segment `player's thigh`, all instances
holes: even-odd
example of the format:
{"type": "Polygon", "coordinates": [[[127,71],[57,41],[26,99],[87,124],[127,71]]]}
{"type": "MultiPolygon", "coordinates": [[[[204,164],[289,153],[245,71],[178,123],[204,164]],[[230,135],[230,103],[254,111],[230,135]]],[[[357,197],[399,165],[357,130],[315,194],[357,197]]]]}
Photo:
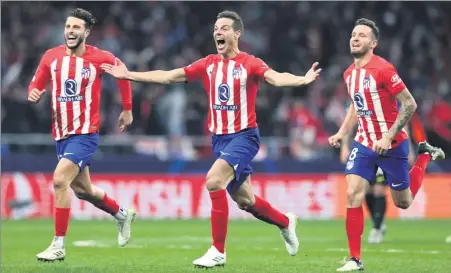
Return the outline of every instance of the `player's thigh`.
{"type": "Polygon", "coordinates": [[[84,167],[91,164],[92,157],[97,149],[99,138],[98,134],[86,134],[82,135],[75,135],[70,137],[62,155],[62,158],[66,158],[70,160],[79,166],[81,172],[84,168],[84,167]]]}
{"type": "Polygon", "coordinates": [[[53,175],[53,182],[55,189],[64,189],[69,186],[78,174],[79,172],[79,166],[72,161],[66,158],[61,158],[63,159],[60,159],[57,165],[53,175]]]}
{"type": "Polygon", "coordinates": [[[366,189],[369,183],[368,180],[358,175],[352,174],[348,174],[347,176],[346,174],[347,190],[347,204],[348,208],[360,207],[363,203],[365,196],[366,189]]]}
{"type": "Polygon", "coordinates": [[[233,181],[228,186],[228,190],[230,194],[241,187],[241,186],[253,172],[251,165],[252,161],[257,154],[259,150],[260,146],[260,137],[258,129],[248,129],[240,133],[230,141],[230,143],[224,148],[223,153],[219,156],[227,161],[233,168],[235,172],[235,176],[233,181]]]}
{"type": "Polygon", "coordinates": [[[258,152],[260,145],[260,138],[258,129],[249,129],[232,135],[217,137],[219,136],[214,136],[213,141],[213,150],[218,159],[217,161],[221,160],[227,162],[231,169],[233,175],[229,177],[230,171],[226,175],[228,179],[224,182],[223,186],[225,185],[230,193],[231,193],[240,187],[252,172],[250,164],[252,160],[258,152]]]}
{"type": "MultiPolygon", "coordinates": [[[[351,177],[358,176],[369,182],[374,182],[375,180],[377,153],[357,142],[355,142],[352,148],[346,164],[345,176],[352,175],[351,177]]],[[[356,180],[356,178],[352,178],[352,180],[356,180]]]]}
{"type": "Polygon", "coordinates": [[[393,201],[397,207],[404,209],[408,208],[412,202],[413,198],[410,189],[409,164],[407,158],[405,159],[397,159],[387,160],[386,165],[382,165],[386,168],[383,169],[386,177],[386,181],[388,186],[390,187],[390,191],[393,201]]]}
{"type": "Polygon", "coordinates": [[[83,198],[93,195],[92,190],[93,192],[90,176],[89,170],[89,166],[86,166],[77,176],[70,185],[75,194],[78,198],[85,199],[83,198]]]}
{"type": "Polygon", "coordinates": [[[389,187],[394,191],[403,191],[409,188],[410,182],[408,156],[409,151],[408,147],[408,143],[404,143],[393,149],[389,150],[385,156],[380,156],[377,163],[384,173],[386,181],[389,187]],[[403,144],[407,144],[406,148],[403,144]]]}
{"type": "Polygon", "coordinates": [[[387,184],[390,188],[391,195],[394,202],[397,207],[405,209],[409,207],[412,201],[412,197],[410,189],[410,182],[409,169],[410,169],[408,161],[409,148],[407,140],[388,152],[386,156],[379,157],[378,164],[384,172],[387,184]]]}
{"type": "Polygon", "coordinates": [[[207,174],[206,181],[206,186],[209,191],[215,191],[219,190],[226,189],[227,185],[234,179],[235,175],[234,169],[232,167],[228,162],[221,158],[218,158],[213,164],[207,174]]]}
{"type": "Polygon", "coordinates": [[[234,191],[229,191],[232,198],[238,205],[240,209],[246,209],[253,206],[255,203],[255,197],[251,182],[251,176],[249,175],[246,179],[240,186],[239,188],[234,191]]]}
{"type": "Polygon", "coordinates": [[[402,191],[390,189],[391,196],[394,203],[398,208],[405,209],[409,208],[411,204],[413,201],[412,193],[411,193],[410,189],[400,190],[402,191]]]}

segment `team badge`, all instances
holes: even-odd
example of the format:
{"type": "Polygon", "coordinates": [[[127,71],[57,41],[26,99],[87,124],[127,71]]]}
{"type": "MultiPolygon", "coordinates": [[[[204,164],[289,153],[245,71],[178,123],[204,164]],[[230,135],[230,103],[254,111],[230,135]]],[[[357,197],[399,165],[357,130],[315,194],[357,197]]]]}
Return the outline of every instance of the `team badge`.
{"type": "Polygon", "coordinates": [[[363,88],[366,90],[370,88],[370,79],[369,77],[365,77],[363,80],[363,88]]]}
{"type": "Polygon", "coordinates": [[[83,68],[81,72],[81,75],[83,79],[89,79],[91,71],[90,68],[83,68]]]}
{"type": "Polygon", "coordinates": [[[346,168],[349,170],[351,170],[352,169],[354,165],[354,161],[352,160],[351,160],[347,162],[347,164],[346,168]]]}
{"type": "Polygon", "coordinates": [[[240,67],[236,68],[234,68],[232,74],[232,75],[234,79],[238,79],[242,77],[241,76],[242,71],[240,67]]]}

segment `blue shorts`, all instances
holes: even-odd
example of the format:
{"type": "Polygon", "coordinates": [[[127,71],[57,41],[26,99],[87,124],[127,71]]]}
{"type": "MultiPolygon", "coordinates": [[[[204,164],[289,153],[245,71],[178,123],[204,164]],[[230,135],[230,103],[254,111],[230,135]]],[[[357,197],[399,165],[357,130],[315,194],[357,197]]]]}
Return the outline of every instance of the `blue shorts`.
{"type": "Polygon", "coordinates": [[[246,129],[235,134],[223,135],[212,135],[212,146],[215,157],[223,159],[229,163],[229,165],[233,167],[235,171],[235,178],[231,181],[227,187],[227,190],[230,194],[236,191],[246,180],[253,172],[253,170],[250,164],[253,159],[259,150],[260,146],[260,136],[258,128],[253,128],[251,129],[246,129]]]}
{"type": "Polygon", "coordinates": [[[80,167],[80,171],[82,171],[86,165],[91,165],[91,159],[98,146],[99,138],[99,134],[85,134],[83,135],[72,135],[67,138],[57,141],[56,142],[56,149],[57,153],[58,161],[63,158],[69,159],[80,167]]]}
{"type": "Polygon", "coordinates": [[[355,141],[346,165],[345,175],[352,174],[358,175],[371,183],[374,183],[376,174],[377,167],[380,167],[386,176],[386,181],[391,189],[399,191],[409,188],[410,184],[408,159],[409,149],[409,143],[407,139],[398,146],[388,151],[386,155],[383,156],[378,154],[367,147],[355,141]]]}

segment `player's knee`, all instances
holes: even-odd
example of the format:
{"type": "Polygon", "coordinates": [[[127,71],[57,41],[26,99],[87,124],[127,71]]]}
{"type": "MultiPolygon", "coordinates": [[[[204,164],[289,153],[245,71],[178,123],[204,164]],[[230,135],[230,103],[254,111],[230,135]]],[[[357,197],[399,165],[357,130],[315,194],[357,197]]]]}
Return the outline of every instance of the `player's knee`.
{"type": "Polygon", "coordinates": [[[410,207],[411,203],[411,201],[407,200],[394,200],[395,205],[399,208],[402,209],[408,209],[410,207]]]}
{"type": "Polygon", "coordinates": [[[79,199],[84,200],[88,200],[90,196],[86,191],[81,188],[77,187],[73,187],[72,189],[73,189],[75,196],[79,199]]]}
{"type": "Polygon", "coordinates": [[[240,209],[243,210],[247,211],[251,209],[254,205],[255,204],[255,200],[250,199],[252,198],[244,197],[238,197],[234,199],[240,209]]]}
{"type": "Polygon", "coordinates": [[[70,183],[64,176],[54,175],[53,178],[53,186],[55,191],[59,191],[67,189],[70,183]]]}
{"type": "Polygon", "coordinates": [[[208,191],[212,192],[225,189],[224,184],[220,177],[220,176],[213,174],[209,174],[211,173],[207,174],[206,183],[206,187],[208,191]]]}
{"type": "Polygon", "coordinates": [[[86,200],[88,201],[92,199],[94,194],[92,188],[90,187],[88,188],[77,185],[77,183],[73,183],[72,182],[71,187],[74,193],[77,198],[82,200],[86,200]]]}
{"type": "Polygon", "coordinates": [[[355,200],[361,198],[363,199],[365,192],[363,188],[352,187],[348,187],[347,192],[347,199],[350,200],[355,200]]]}

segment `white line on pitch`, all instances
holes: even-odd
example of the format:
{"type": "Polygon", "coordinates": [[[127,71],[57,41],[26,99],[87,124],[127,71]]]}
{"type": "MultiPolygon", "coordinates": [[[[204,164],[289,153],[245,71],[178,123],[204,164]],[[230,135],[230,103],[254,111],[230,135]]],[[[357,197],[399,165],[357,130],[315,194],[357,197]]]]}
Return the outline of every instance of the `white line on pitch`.
{"type": "MultiPolygon", "coordinates": [[[[398,249],[382,249],[378,250],[372,249],[362,249],[362,252],[372,252],[391,253],[401,253],[420,254],[436,254],[447,253],[449,252],[445,252],[437,250],[431,250],[413,251],[409,251],[398,249]]],[[[329,248],[325,250],[331,252],[348,252],[349,250],[345,248],[329,248]]]]}

